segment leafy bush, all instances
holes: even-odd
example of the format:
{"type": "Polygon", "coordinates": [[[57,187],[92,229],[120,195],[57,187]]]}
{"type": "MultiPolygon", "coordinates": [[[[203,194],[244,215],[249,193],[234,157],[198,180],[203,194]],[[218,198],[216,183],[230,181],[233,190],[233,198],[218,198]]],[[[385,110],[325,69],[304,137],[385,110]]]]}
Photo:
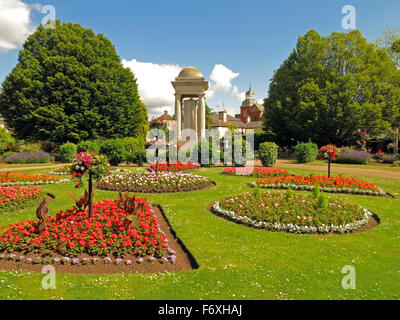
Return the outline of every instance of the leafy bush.
{"type": "Polygon", "coordinates": [[[20,152],[33,153],[37,153],[42,151],[40,143],[25,143],[27,144],[22,144],[19,146],[19,150],[20,152]]]}
{"type": "Polygon", "coordinates": [[[74,155],[77,151],[77,146],[73,143],[67,142],[60,146],[59,151],[61,155],[61,161],[67,163],[69,163],[73,161],[73,153],[74,155]]]}
{"type": "Polygon", "coordinates": [[[392,154],[391,154],[382,153],[377,155],[378,160],[379,160],[384,163],[386,163],[393,164],[399,158],[392,154]]]}
{"type": "Polygon", "coordinates": [[[277,145],[273,142],[263,142],[265,143],[261,143],[259,148],[258,155],[263,165],[264,166],[269,167],[273,166],[276,162],[278,155],[278,145],[277,145]]]}
{"type": "Polygon", "coordinates": [[[371,154],[365,151],[354,151],[352,152],[341,152],[337,160],[332,161],[336,163],[351,164],[368,164],[371,154]]]}
{"type": "Polygon", "coordinates": [[[77,153],[89,151],[97,153],[99,152],[100,147],[97,143],[90,140],[85,140],[87,141],[83,141],[78,144],[76,150],[77,153]]]}
{"type": "Polygon", "coordinates": [[[111,139],[103,142],[100,147],[100,153],[105,154],[106,154],[109,160],[110,165],[115,166],[127,160],[127,153],[123,139],[111,139]]]}
{"type": "Polygon", "coordinates": [[[9,151],[5,152],[4,152],[2,156],[4,159],[14,154],[15,154],[15,152],[9,151]]]}
{"type": "Polygon", "coordinates": [[[12,151],[13,147],[16,146],[16,140],[12,137],[11,133],[4,128],[0,127],[0,153],[2,154],[7,151],[12,151]]]}
{"type": "Polygon", "coordinates": [[[307,143],[299,143],[295,146],[295,150],[296,158],[299,163],[306,163],[314,161],[317,158],[318,154],[318,147],[315,143],[309,142],[307,143]]]}
{"type": "Polygon", "coordinates": [[[341,147],[340,148],[340,152],[354,152],[358,151],[356,147],[352,146],[343,146],[341,147]]]}
{"type": "Polygon", "coordinates": [[[16,153],[11,155],[4,159],[7,163],[16,164],[21,164],[40,163],[45,163],[49,162],[50,158],[49,154],[45,152],[40,152],[32,154],[31,153],[27,153],[21,152],[23,153],[16,153]]]}
{"type": "Polygon", "coordinates": [[[143,139],[139,137],[140,138],[131,137],[127,137],[123,139],[125,146],[127,156],[126,157],[126,161],[130,163],[134,163],[140,166],[142,166],[146,158],[145,148],[145,144],[143,139]]]}
{"type": "Polygon", "coordinates": [[[254,150],[256,151],[260,150],[259,149],[260,144],[266,141],[267,140],[267,136],[265,132],[261,131],[255,131],[254,134],[254,150]]]}

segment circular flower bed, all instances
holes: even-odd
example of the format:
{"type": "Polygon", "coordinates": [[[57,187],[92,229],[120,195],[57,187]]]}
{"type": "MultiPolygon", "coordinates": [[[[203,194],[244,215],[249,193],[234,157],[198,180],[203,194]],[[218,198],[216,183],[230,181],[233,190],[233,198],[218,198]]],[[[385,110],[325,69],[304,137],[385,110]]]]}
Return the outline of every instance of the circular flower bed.
{"type": "Polygon", "coordinates": [[[120,207],[117,200],[104,200],[93,204],[93,217],[89,219],[87,211],[79,211],[75,209],[60,212],[54,217],[47,217],[44,228],[39,234],[36,230],[37,222],[30,220],[12,224],[0,236],[0,259],[7,260],[22,261],[33,264],[46,263],[54,263],[76,265],[103,263],[125,264],[146,262],[173,263],[175,259],[174,252],[169,248],[166,236],[159,227],[158,219],[149,203],[144,199],[135,198],[135,206],[141,203],[141,209],[134,214],[130,214],[120,207]]]}
{"type": "Polygon", "coordinates": [[[45,174],[25,174],[10,172],[6,172],[4,173],[0,173],[0,186],[28,185],[51,184],[57,184],[72,181],[69,179],[63,179],[62,177],[45,174]]]}
{"type": "Polygon", "coordinates": [[[0,213],[13,211],[25,208],[36,204],[42,200],[42,196],[43,194],[39,186],[30,186],[24,187],[20,186],[8,187],[4,187],[0,186],[0,213]]]}
{"type": "Polygon", "coordinates": [[[252,194],[248,193],[236,196],[229,199],[218,201],[213,205],[212,210],[217,213],[232,220],[249,225],[253,227],[267,229],[273,231],[282,231],[294,233],[343,233],[350,232],[368,224],[372,213],[365,209],[355,204],[338,200],[333,200],[327,201],[325,205],[321,205],[321,201],[311,195],[292,193],[290,197],[286,194],[282,192],[271,192],[260,192],[252,194]]]}
{"type": "Polygon", "coordinates": [[[289,175],[288,171],[285,169],[281,169],[265,167],[237,167],[235,168],[225,168],[222,172],[222,174],[228,175],[249,176],[256,177],[260,178],[265,177],[284,176],[289,175]]]}
{"type": "Polygon", "coordinates": [[[104,178],[97,184],[97,188],[100,189],[114,191],[125,191],[147,193],[158,193],[181,192],[199,190],[212,186],[214,184],[207,178],[202,176],[182,173],[161,172],[157,174],[148,172],[146,173],[126,172],[126,173],[110,175],[104,178]]]}
{"type": "MultiPolygon", "coordinates": [[[[172,164],[167,162],[167,163],[162,164],[158,164],[158,171],[175,172],[184,172],[196,170],[200,168],[200,165],[191,163],[183,164],[179,162],[172,164]]],[[[156,170],[156,165],[152,163],[151,168],[152,170],[156,170]]]]}
{"type": "Polygon", "coordinates": [[[254,186],[258,186],[264,188],[288,189],[289,188],[297,190],[313,190],[314,186],[318,185],[321,191],[336,193],[345,193],[369,195],[380,196],[387,196],[388,194],[373,183],[349,177],[333,177],[312,175],[310,176],[285,176],[265,178],[258,179],[256,183],[253,183],[254,186]]]}

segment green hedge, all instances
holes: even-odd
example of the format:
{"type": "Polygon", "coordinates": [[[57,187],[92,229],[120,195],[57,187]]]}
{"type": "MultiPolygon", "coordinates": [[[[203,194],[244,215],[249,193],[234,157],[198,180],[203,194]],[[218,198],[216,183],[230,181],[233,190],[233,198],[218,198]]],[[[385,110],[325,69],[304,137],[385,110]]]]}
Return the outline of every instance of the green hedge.
{"type": "Polygon", "coordinates": [[[65,143],[59,147],[59,151],[61,156],[61,159],[60,159],[62,162],[69,163],[73,161],[73,153],[74,155],[77,151],[77,146],[73,143],[68,142],[66,143],[65,143]]]}
{"type": "Polygon", "coordinates": [[[118,166],[122,162],[126,161],[128,155],[126,151],[125,144],[123,140],[124,139],[111,139],[103,142],[100,147],[100,153],[105,154],[106,154],[109,160],[110,165],[114,166],[118,166]]]}
{"type": "Polygon", "coordinates": [[[80,142],[77,146],[77,153],[89,151],[96,153],[98,153],[100,149],[100,147],[97,143],[90,140],[80,142]]]}
{"type": "Polygon", "coordinates": [[[295,152],[296,158],[299,163],[306,163],[314,161],[317,158],[318,154],[318,147],[315,143],[309,142],[307,143],[298,143],[295,147],[295,152]]]}
{"type": "Polygon", "coordinates": [[[263,165],[264,166],[268,167],[272,167],[276,162],[278,157],[278,145],[273,142],[265,142],[260,144],[259,148],[258,155],[263,165]]]}

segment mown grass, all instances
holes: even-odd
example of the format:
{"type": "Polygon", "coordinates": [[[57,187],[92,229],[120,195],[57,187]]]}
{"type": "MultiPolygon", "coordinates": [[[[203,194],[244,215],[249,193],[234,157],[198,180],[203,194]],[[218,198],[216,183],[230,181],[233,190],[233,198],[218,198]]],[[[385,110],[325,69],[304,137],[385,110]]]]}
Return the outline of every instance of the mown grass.
{"type": "MultiPolygon", "coordinates": [[[[400,196],[393,199],[364,196],[331,194],[327,196],[350,199],[377,214],[381,219],[381,225],[364,233],[341,235],[302,235],[272,232],[254,229],[225,220],[209,212],[206,208],[209,203],[222,198],[245,192],[251,192],[246,183],[254,181],[254,178],[225,176],[220,175],[222,168],[201,169],[195,173],[207,176],[217,184],[213,189],[179,194],[147,194],[149,201],[161,204],[172,226],[199,263],[200,268],[196,270],[157,274],[119,274],[111,275],[57,274],[56,290],[45,290],[41,288],[42,274],[0,271],[0,298],[5,299],[400,299],[400,196]],[[356,271],[356,290],[344,290],[340,284],[345,275],[340,272],[344,265],[353,265],[356,271]]],[[[43,186],[44,191],[50,191],[58,197],[50,204],[51,215],[70,206],[74,203],[67,195],[67,191],[78,193],[73,187],[73,182],[68,184],[43,186]]],[[[0,226],[34,217],[34,208],[0,216],[0,226]]],[[[390,193],[395,195],[400,193],[399,180],[385,179],[368,176],[363,178],[377,184],[390,193]]],[[[97,190],[95,200],[115,197],[117,193],[97,190]]],[[[310,174],[311,170],[290,170],[296,174],[310,174]]]]}

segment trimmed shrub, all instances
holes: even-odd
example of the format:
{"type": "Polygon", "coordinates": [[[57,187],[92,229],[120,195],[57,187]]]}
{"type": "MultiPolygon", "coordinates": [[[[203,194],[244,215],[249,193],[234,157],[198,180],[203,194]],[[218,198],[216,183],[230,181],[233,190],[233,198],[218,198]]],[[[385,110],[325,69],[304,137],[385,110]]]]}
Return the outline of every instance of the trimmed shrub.
{"type": "Polygon", "coordinates": [[[295,152],[296,158],[299,163],[306,163],[314,161],[317,158],[318,154],[318,147],[315,143],[309,142],[307,143],[298,143],[295,147],[295,152]]]}
{"type": "Polygon", "coordinates": [[[23,153],[15,153],[5,158],[5,162],[7,163],[14,164],[26,164],[41,163],[45,163],[49,162],[50,158],[49,154],[45,152],[40,152],[32,154],[31,153],[27,153],[21,152],[23,153]]]}
{"type": "Polygon", "coordinates": [[[100,147],[97,143],[90,140],[80,142],[77,146],[77,153],[89,151],[96,153],[98,153],[100,149],[100,147]]]}
{"type": "Polygon", "coordinates": [[[61,156],[61,159],[60,159],[62,162],[69,163],[73,161],[73,153],[74,155],[77,151],[77,146],[73,143],[68,142],[66,143],[65,143],[59,147],[59,151],[61,156]]]}
{"type": "Polygon", "coordinates": [[[265,143],[261,143],[259,148],[258,155],[263,165],[267,167],[271,167],[275,164],[278,157],[278,145],[277,145],[273,142],[263,142],[265,143]]]}
{"type": "Polygon", "coordinates": [[[109,160],[110,165],[114,166],[118,166],[122,162],[126,161],[127,157],[127,154],[125,146],[123,139],[111,139],[103,142],[100,147],[100,153],[105,154],[106,154],[109,160]]]}

